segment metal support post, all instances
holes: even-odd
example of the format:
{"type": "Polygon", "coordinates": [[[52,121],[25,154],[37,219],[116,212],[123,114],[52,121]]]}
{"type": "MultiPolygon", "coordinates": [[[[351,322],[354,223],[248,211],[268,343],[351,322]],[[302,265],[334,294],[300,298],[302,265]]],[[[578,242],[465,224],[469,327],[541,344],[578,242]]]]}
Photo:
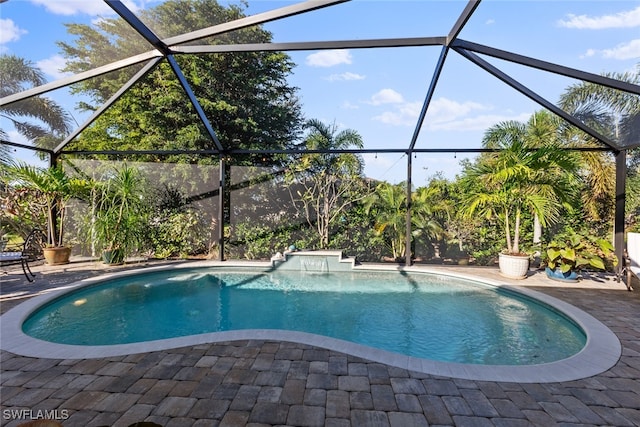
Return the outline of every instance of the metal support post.
{"type": "Polygon", "coordinates": [[[406,244],[405,253],[406,257],[405,266],[412,266],[412,255],[411,246],[412,240],[411,236],[412,232],[411,222],[412,208],[412,154],[409,150],[407,153],[407,184],[406,191],[407,189],[406,202],[406,244]]]}
{"type": "Polygon", "coordinates": [[[227,167],[224,155],[221,155],[219,165],[219,178],[218,201],[218,239],[219,257],[219,261],[225,261],[224,252],[224,239],[225,217],[224,213],[225,211],[226,175],[226,169],[227,167]]]}
{"type": "Polygon", "coordinates": [[[626,150],[622,150],[615,153],[616,169],[616,193],[615,200],[614,223],[614,242],[615,254],[618,260],[618,264],[616,267],[616,273],[619,278],[622,272],[625,243],[624,235],[625,229],[625,205],[626,189],[625,191],[627,170],[626,163],[626,150]]]}

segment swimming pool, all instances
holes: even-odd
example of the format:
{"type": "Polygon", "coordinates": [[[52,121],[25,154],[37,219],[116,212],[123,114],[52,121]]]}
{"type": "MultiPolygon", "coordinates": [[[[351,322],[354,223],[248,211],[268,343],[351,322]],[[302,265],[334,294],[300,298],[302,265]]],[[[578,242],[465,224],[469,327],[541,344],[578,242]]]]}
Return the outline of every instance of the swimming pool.
{"type": "Polygon", "coordinates": [[[329,273],[318,274],[296,271],[262,273],[193,269],[179,272],[160,272],[113,280],[100,285],[73,292],[38,309],[23,324],[23,332],[36,338],[61,344],[82,345],[114,345],[241,329],[274,329],[300,331],[341,339],[410,356],[449,362],[494,365],[520,365],[555,362],[578,353],[587,341],[584,332],[567,317],[545,305],[515,293],[456,278],[416,273],[402,275],[390,272],[329,273]]]}
{"type": "Polygon", "coordinates": [[[419,371],[476,379],[507,379],[545,381],[538,366],[556,380],[585,374],[585,363],[575,363],[588,356],[587,371],[600,370],[619,356],[619,341],[610,331],[590,316],[558,301],[527,291],[523,293],[479,281],[415,271],[360,271],[334,275],[304,273],[286,274],[219,268],[189,268],[140,274],[115,275],[108,279],[90,280],[72,291],[35,299],[18,316],[22,330],[38,338],[6,330],[5,314],[2,319],[3,348],[18,353],[37,353],[36,347],[47,348],[48,357],[82,357],[100,357],[208,342],[242,339],[274,339],[307,343],[419,371]],[[8,332],[18,341],[12,349],[5,346],[8,332]],[[140,335],[141,330],[152,331],[154,335],[140,335]],[[351,282],[355,277],[361,282],[354,288],[351,282]],[[480,303],[485,301],[488,308],[479,310],[480,303]],[[87,318],[96,322],[83,327],[87,318]],[[372,332],[370,326],[375,326],[383,332],[372,332]],[[42,340],[56,341],[60,344],[46,343],[42,340]],[[176,296],[178,287],[183,292],[176,296]]]}

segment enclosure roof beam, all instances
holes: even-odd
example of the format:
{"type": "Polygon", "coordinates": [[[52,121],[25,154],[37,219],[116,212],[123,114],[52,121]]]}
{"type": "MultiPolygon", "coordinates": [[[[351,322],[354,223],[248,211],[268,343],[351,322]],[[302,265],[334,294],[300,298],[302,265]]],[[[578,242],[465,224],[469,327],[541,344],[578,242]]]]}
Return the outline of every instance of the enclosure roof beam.
{"type": "MultiPolygon", "coordinates": [[[[214,53],[237,52],[268,51],[284,51],[307,50],[372,48],[407,47],[445,45],[446,37],[423,37],[416,38],[378,39],[362,40],[326,41],[289,43],[275,43],[228,45],[178,46],[170,48],[175,53],[214,53]]],[[[158,50],[153,50],[148,52],[137,55],[64,78],[9,96],[0,99],[0,106],[7,105],[30,97],[35,96],[126,67],[147,61],[164,55],[158,50]]]]}
{"type": "Polygon", "coordinates": [[[171,53],[167,45],[128,8],[119,0],[105,0],[106,3],[130,26],[165,56],[171,53]]]}
{"type": "Polygon", "coordinates": [[[319,41],[299,42],[266,43],[246,44],[214,45],[196,45],[172,46],[172,52],[177,53],[189,54],[208,53],[260,52],[263,51],[297,51],[312,50],[345,49],[381,48],[400,47],[415,47],[444,45],[446,41],[446,37],[419,37],[414,38],[374,39],[352,40],[319,41]]]}
{"type": "Polygon", "coordinates": [[[459,34],[476,9],[479,5],[481,0],[469,0],[465,8],[452,28],[448,35],[447,40],[447,46],[457,39],[459,34]]]}
{"type": "Polygon", "coordinates": [[[420,113],[409,146],[410,151],[414,149],[421,130],[434,93],[441,73],[445,63],[451,41],[455,40],[460,32],[475,10],[479,5],[481,0],[469,0],[465,8],[450,31],[440,55],[435,69],[420,113]]]}
{"type": "Polygon", "coordinates": [[[17,143],[2,139],[0,139],[1,144],[14,147],[34,151],[46,153],[52,156],[54,154],[53,150],[48,149],[34,146],[17,143]]]}
{"type": "Polygon", "coordinates": [[[67,145],[92,123],[107,109],[117,101],[128,89],[154,69],[163,58],[164,57],[157,57],[150,61],[101,106],[101,107],[94,112],[89,119],[63,140],[53,151],[56,153],[60,152],[67,145]]]}
{"type": "Polygon", "coordinates": [[[612,150],[617,151],[620,149],[616,143],[587,126],[572,115],[566,112],[522,84],[509,76],[475,54],[456,47],[454,50],[470,61],[529,98],[589,135],[606,145],[612,150]]]}
{"type": "Polygon", "coordinates": [[[544,61],[510,52],[459,39],[451,44],[451,48],[458,48],[494,57],[500,59],[538,69],[600,85],[634,94],[640,95],[640,85],[636,85],[631,83],[611,78],[544,61]]]}
{"type": "Polygon", "coordinates": [[[173,71],[195,110],[200,120],[205,127],[207,132],[214,143],[218,151],[222,152],[223,148],[213,128],[202,107],[196,97],[191,87],[186,79],[173,55],[168,55],[167,59],[173,71]]]}
{"type": "Polygon", "coordinates": [[[409,147],[410,150],[414,150],[417,140],[434,93],[448,53],[449,48],[445,45],[442,50],[435,69],[420,113],[418,119],[409,147]]]}
{"type": "MultiPolygon", "coordinates": [[[[410,151],[404,148],[390,148],[386,149],[348,149],[326,150],[300,150],[290,149],[248,150],[238,149],[225,151],[225,155],[259,155],[282,154],[294,155],[311,154],[382,154],[386,153],[393,154],[408,154],[409,152],[422,154],[433,153],[451,153],[455,154],[470,153],[489,153],[502,151],[502,149],[496,148],[417,148],[410,151]]],[[[60,154],[89,155],[107,155],[116,156],[139,155],[153,155],[162,156],[182,154],[185,155],[219,155],[220,151],[212,149],[203,149],[201,150],[98,150],[94,151],[86,150],[63,150],[60,154]]],[[[568,147],[563,150],[569,151],[582,152],[599,152],[612,151],[607,147],[568,147]]]]}
{"type": "Polygon", "coordinates": [[[163,56],[158,50],[153,50],[148,52],[132,56],[128,58],[110,63],[106,65],[99,67],[64,78],[2,98],[0,98],[0,106],[8,105],[21,100],[38,95],[76,83],[136,64],[149,61],[151,59],[163,56]]]}
{"type": "Polygon", "coordinates": [[[258,25],[288,17],[335,5],[346,2],[351,0],[310,0],[307,1],[261,13],[232,21],[176,36],[168,38],[163,40],[166,45],[172,45],[181,44],[212,36],[229,32],[252,26],[258,25]]]}

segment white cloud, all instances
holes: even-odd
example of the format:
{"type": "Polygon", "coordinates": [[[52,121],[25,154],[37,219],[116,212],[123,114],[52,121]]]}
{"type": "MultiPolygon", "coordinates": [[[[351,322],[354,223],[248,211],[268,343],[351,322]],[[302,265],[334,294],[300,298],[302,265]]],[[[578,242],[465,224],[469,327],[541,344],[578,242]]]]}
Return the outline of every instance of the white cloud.
{"type": "Polygon", "coordinates": [[[27,31],[20,28],[10,19],[0,19],[0,44],[4,44],[10,42],[19,40],[22,35],[27,34],[27,31]]]}
{"type": "Polygon", "coordinates": [[[636,39],[626,43],[621,44],[611,49],[606,49],[602,51],[602,56],[606,58],[616,59],[620,60],[635,59],[640,58],[640,39],[636,39]]]}
{"type": "Polygon", "coordinates": [[[372,168],[378,171],[387,169],[391,167],[396,162],[385,155],[380,155],[372,153],[363,153],[362,157],[367,167],[372,168]]]}
{"type": "MultiPolygon", "coordinates": [[[[446,98],[440,98],[432,101],[428,110],[424,125],[427,129],[437,131],[484,131],[489,127],[500,122],[510,120],[527,121],[532,113],[510,114],[478,114],[491,110],[493,107],[470,101],[460,103],[446,98]]],[[[422,108],[422,102],[402,102],[395,105],[393,110],[385,111],[373,117],[375,121],[394,126],[415,126],[422,108]]]]}
{"type": "Polygon", "coordinates": [[[415,124],[415,120],[412,121],[409,117],[404,117],[398,112],[388,111],[373,117],[373,120],[378,121],[382,123],[397,126],[410,126],[412,122],[415,124]]]}
{"type": "Polygon", "coordinates": [[[493,19],[488,19],[485,23],[485,25],[491,25],[495,24],[496,21],[493,19]]]}
{"type": "Polygon", "coordinates": [[[344,101],[341,105],[340,109],[353,110],[359,109],[359,106],[351,103],[348,101],[344,101]]]}
{"type": "MultiPolygon", "coordinates": [[[[435,129],[439,126],[445,126],[449,123],[457,121],[461,118],[467,116],[473,112],[491,109],[478,103],[469,101],[461,103],[444,98],[440,98],[432,101],[429,107],[426,118],[426,122],[430,128],[435,129]]],[[[412,126],[416,124],[423,104],[422,102],[403,102],[400,94],[396,94],[400,97],[400,101],[395,107],[394,111],[387,111],[374,117],[374,119],[383,123],[400,126],[412,126]]]]}
{"type": "Polygon", "coordinates": [[[421,102],[414,102],[410,103],[402,103],[396,106],[395,111],[386,111],[378,115],[373,117],[373,120],[386,124],[397,126],[415,126],[421,110],[422,106],[421,102]]]}
{"type": "Polygon", "coordinates": [[[79,14],[98,15],[108,13],[113,13],[113,11],[105,2],[99,1],[75,0],[30,0],[35,4],[43,6],[50,12],[59,15],[63,15],[67,16],[79,14]]]}
{"type": "Polygon", "coordinates": [[[306,58],[306,64],[313,67],[330,67],[335,66],[341,64],[352,64],[352,56],[348,50],[328,50],[326,51],[322,51],[317,53],[311,54],[306,58]]]}
{"type": "MultiPolygon", "coordinates": [[[[69,16],[79,14],[84,14],[92,16],[105,15],[111,15],[115,13],[105,2],[92,0],[93,1],[85,0],[31,0],[32,3],[43,6],[50,12],[54,14],[69,16]]],[[[141,8],[133,0],[123,0],[124,5],[134,12],[135,12],[141,8]]]]}
{"type": "Polygon", "coordinates": [[[327,76],[327,80],[332,81],[345,81],[362,80],[366,78],[366,76],[354,73],[348,72],[344,72],[346,73],[338,74],[333,74],[328,77],[327,76]]]}
{"type": "Polygon", "coordinates": [[[440,98],[432,101],[429,107],[427,115],[427,120],[432,123],[444,123],[453,121],[461,117],[469,115],[472,111],[481,111],[490,109],[491,108],[475,102],[468,101],[461,103],[445,98],[440,98]]]}
{"type": "Polygon", "coordinates": [[[600,50],[593,49],[589,49],[579,57],[582,59],[592,57],[598,55],[604,58],[620,60],[636,59],[640,57],[640,39],[635,39],[626,43],[622,43],[613,48],[600,50]]]}
{"type": "Polygon", "coordinates": [[[631,28],[640,26],[640,6],[632,10],[611,15],[604,15],[596,17],[590,17],[586,15],[577,15],[569,14],[565,20],[559,20],[558,25],[562,27],[576,29],[595,29],[593,30],[612,28],[631,28]]]}
{"type": "Polygon", "coordinates": [[[429,121],[428,117],[425,121],[426,126],[431,130],[444,131],[483,131],[494,125],[504,121],[514,120],[522,122],[526,122],[531,117],[531,113],[523,113],[516,115],[501,115],[497,114],[487,115],[480,115],[473,117],[462,118],[458,120],[454,120],[446,122],[429,121]]]}
{"type": "Polygon", "coordinates": [[[49,58],[36,62],[37,67],[41,69],[44,73],[52,77],[56,80],[65,77],[70,74],[59,71],[65,67],[66,63],[65,59],[59,55],[55,55],[49,58]]]}
{"type": "Polygon", "coordinates": [[[373,95],[372,96],[369,102],[370,104],[375,105],[390,104],[390,103],[394,104],[403,103],[404,100],[401,94],[392,89],[383,89],[373,95]]]}

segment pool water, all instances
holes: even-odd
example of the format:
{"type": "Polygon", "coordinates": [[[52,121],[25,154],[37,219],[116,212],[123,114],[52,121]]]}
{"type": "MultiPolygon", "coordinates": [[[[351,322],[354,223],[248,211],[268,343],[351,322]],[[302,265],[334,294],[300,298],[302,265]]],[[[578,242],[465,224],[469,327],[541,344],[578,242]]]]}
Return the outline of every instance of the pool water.
{"type": "Polygon", "coordinates": [[[109,281],[69,293],[39,308],[23,324],[23,331],[30,336],[55,343],[79,345],[103,345],[131,343],[222,331],[245,329],[277,329],[301,331],[337,338],[410,356],[440,361],[477,364],[526,365],[554,362],[576,354],[585,346],[586,338],[582,330],[566,317],[548,306],[517,293],[461,279],[422,273],[368,272],[317,274],[301,272],[237,272],[212,269],[192,269],[143,274],[109,281]]]}

